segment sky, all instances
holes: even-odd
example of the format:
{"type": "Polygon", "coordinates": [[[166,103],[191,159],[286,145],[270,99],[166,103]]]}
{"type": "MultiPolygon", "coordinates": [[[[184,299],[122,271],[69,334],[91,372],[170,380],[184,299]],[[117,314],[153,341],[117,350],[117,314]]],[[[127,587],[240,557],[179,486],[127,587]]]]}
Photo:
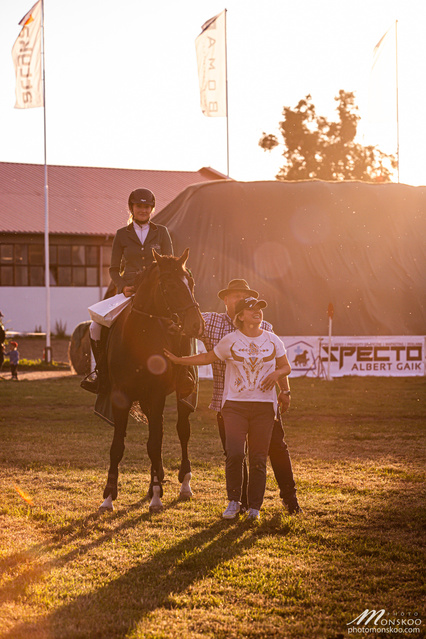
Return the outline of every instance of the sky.
{"type": "MultiPolygon", "coordinates": [[[[426,164],[423,155],[426,144],[426,37],[426,2],[422,0],[267,0],[260,2],[249,0],[162,0],[45,0],[46,134],[48,164],[160,170],[195,171],[206,165],[227,173],[227,139],[226,118],[208,118],[201,113],[195,46],[195,40],[204,22],[227,8],[229,175],[238,180],[273,180],[282,163],[282,148],[266,154],[257,144],[263,132],[277,134],[283,106],[293,107],[309,93],[319,114],[336,120],[334,99],[341,89],[354,92],[361,118],[358,130],[360,143],[378,144],[384,152],[396,152],[396,101],[394,52],[386,57],[379,75],[372,76],[373,50],[382,35],[398,21],[398,67],[400,182],[416,185],[426,185],[426,164]],[[379,86],[382,108],[371,108],[376,101],[379,86]]],[[[20,31],[19,21],[34,4],[34,0],[0,0],[0,162],[44,163],[43,108],[15,109],[15,76],[10,50],[20,31]]]]}

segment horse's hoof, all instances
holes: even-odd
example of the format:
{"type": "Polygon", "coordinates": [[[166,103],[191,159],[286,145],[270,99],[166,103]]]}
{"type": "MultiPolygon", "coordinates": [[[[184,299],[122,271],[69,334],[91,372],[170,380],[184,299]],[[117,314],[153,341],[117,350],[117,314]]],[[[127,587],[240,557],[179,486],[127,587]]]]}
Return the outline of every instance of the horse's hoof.
{"type": "Polygon", "coordinates": [[[149,507],[149,512],[152,513],[157,513],[161,512],[164,508],[160,498],[161,491],[161,487],[155,484],[152,488],[152,498],[149,507]]]}
{"type": "Polygon", "coordinates": [[[108,497],[111,497],[111,500],[115,500],[118,495],[118,473],[115,474],[110,472],[108,474],[107,483],[104,490],[103,495],[104,499],[108,499],[108,497]]]}
{"type": "Polygon", "coordinates": [[[192,475],[190,472],[186,474],[182,483],[179,495],[179,499],[183,501],[190,500],[193,496],[193,494],[190,485],[190,481],[192,477],[192,475]]]}
{"type": "Polygon", "coordinates": [[[100,513],[101,512],[105,512],[109,511],[110,512],[114,510],[113,501],[112,502],[112,497],[110,494],[104,501],[99,508],[100,513]]]}
{"type": "Polygon", "coordinates": [[[150,504],[149,508],[149,512],[152,514],[154,514],[162,512],[164,509],[164,507],[162,503],[160,506],[154,506],[150,504]]]}

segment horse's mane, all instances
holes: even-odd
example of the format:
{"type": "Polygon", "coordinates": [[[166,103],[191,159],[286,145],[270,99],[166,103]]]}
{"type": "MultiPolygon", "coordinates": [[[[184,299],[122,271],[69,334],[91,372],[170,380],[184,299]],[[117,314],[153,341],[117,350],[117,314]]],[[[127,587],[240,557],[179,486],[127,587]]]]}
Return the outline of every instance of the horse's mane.
{"type": "Polygon", "coordinates": [[[147,269],[147,270],[139,273],[136,277],[134,282],[135,292],[138,292],[140,288],[142,292],[148,290],[151,280],[151,275],[153,270],[158,266],[156,262],[153,262],[147,269]]]}
{"type": "MultiPolygon", "coordinates": [[[[159,264],[155,261],[144,271],[138,274],[134,283],[135,291],[139,292],[140,288],[142,293],[147,292],[152,282],[151,278],[154,271],[160,268],[159,264]]],[[[161,264],[161,270],[170,272],[175,270],[175,266],[179,263],[179,258],[174,256],[162,256],[161,264]]],[[[192,275],[185,267],[181,268],[190,281],[192,281],[192,275]]]]}

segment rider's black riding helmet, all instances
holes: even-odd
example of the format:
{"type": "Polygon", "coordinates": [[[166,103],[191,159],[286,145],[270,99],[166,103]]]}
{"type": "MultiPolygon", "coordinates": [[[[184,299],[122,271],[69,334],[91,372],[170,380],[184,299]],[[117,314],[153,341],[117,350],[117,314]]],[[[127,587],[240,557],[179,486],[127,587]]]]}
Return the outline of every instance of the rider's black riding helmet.
{"type": "Polygon", "coordinates": [[[155,206],[155,197],[153,193],[148,189],[141,188],[133,191],[130,195],[128,201],[128,206],[130,211],[133,204],[138,203],[142,203],[150,205],[154,208],[155,206]]]}

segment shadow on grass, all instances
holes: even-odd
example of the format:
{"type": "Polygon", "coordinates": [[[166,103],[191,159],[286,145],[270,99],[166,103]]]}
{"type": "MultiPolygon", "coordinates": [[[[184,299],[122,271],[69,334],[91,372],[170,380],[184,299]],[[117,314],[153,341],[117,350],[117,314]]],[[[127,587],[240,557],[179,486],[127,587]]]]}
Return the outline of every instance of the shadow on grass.
{"type": "Polygon", "coordinates": [[[149,512],[140,513],[141,505],[148,500],[146,496],[139,501],[112,513],[102,513],[98,510],[69,524],[60,527],[51,534],[50,541],[34,545],[30,548],[4,557],[0,561],[0,575],[6,571],[13,569],[49,553],[58,553],[65,547],[76,543],[85,538],[91,533],[95,533],[105,525],[109,526],[108,530],[96,539],[82,545],[63,555],[30,568],[18,576],[15,580],[0,588],[0,602],[5,602],[23,594],[28,585],[37,581],[37,575],[41,576],[50,570],[65,565],[77,557],[85,554],[107,542],[115,535],[135,526],[141,522],[150,520],[152,516],[149,512]],[[132,517],[132,511],[137,511],[138,515],[132,517]],[[121,522],[124,517],[128,518],[121,522]]]}
{"type": "MultiPolygon", "coordinates": [[[[159,607],[175,608],[173,597],[185,592],[192,584],[207,576],[219,565],[248,550],[255,542],[258,537],[280,528],[280,517],[269,521],[251,523],[243,520],[229,522],[220,520],[164,550],[159,551],[96,591],[76,597],[73,601],[56,609],[48,615],[35,622],[22,623],[2,635],[2,639],[48,637],[90,637],[90,639],[110,637],[123,637],[147,615],[159,607]]],[[[123,512],[112,515],[114,523],[119,524],[88,544],[75,548],[61,557],[33,567],[10,584],[0,590],[0,601],[13,600],[23,595],[25,589],[43,579],[48,571],[63,566],[106,542],[115,535],[152,518],[149,512],[132,517],[131,512],[140,506],[141,501],[123,512]],[[127,520],[120,521],[125,515],[127,520]]],[[[75,541],[87,534],[87,526],[93,526],[100,518],[93,514],[79,521],[78,529],[67,537],[66,543],[75,546],[75,541]]],[[[36,555],[42,552],[58,551],[64,542],[61,536],[70,527],[66,526],[56,534],[50,546],[43,545],[35,546],[28,554],[36,555]]],[[[22,563],[23,553],[18,553],[4,562],[10,569],[12,561],[22,563]]],[[[286,535],[289,531],[285,526],[279,532],[286,535]]]]}

